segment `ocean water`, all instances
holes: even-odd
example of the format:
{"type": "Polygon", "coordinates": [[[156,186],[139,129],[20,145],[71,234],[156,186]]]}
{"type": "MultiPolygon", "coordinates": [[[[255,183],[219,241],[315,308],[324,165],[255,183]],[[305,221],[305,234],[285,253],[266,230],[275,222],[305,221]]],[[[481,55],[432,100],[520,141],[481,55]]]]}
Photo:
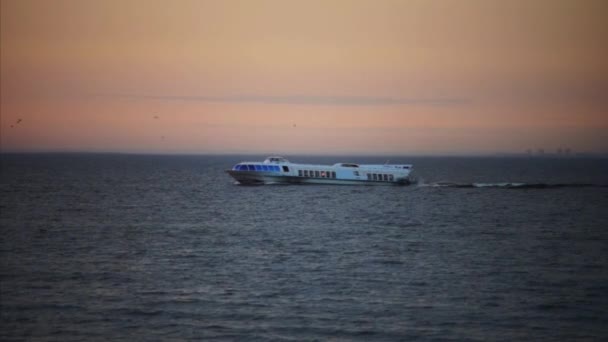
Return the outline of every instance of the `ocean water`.
{"type": "MultiPolygon", "coordinates": [[[[5,155],[1,156],[0,197],[0,340],[115,340],[376,340],[469,340],[473,341],[552,340],[607,340],[608,330],[608,159],[393,157],[389,161],[414,163],[417,184],[391,187],[306,185],[239,186],[223,170],[242,160],[258,160],[264,156],[175,156],[56,154],[5,155]]],[[[386,158],[291,157],[292,161],[332,164],[339,161],[383,163],[386,158]]]]}

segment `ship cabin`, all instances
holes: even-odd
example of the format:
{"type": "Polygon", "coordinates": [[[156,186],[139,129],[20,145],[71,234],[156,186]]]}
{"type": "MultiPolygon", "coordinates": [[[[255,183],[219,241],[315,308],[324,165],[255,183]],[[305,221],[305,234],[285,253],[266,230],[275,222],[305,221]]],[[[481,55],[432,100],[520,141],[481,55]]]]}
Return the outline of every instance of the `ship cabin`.
{"type": "Polygon", "coordinates": [[[290,171],[288,165],[280,165],[283,164],[289,164],[289,161],[285,158],[277,156],[272,156],[265,159],[262,163],[258,162],[243,162],[235,165],[231,170],[238,171],[250,171],[278,173],[282,172],[286,173],[290,171]]]}
{"type": "Polygon", "coordinates": [[[266,164],[285,164],[289,163],[289,159],[288,161],[286,158],[278,156],[271,156],[267,158],[266,158],[263,163],[266,164]]]}

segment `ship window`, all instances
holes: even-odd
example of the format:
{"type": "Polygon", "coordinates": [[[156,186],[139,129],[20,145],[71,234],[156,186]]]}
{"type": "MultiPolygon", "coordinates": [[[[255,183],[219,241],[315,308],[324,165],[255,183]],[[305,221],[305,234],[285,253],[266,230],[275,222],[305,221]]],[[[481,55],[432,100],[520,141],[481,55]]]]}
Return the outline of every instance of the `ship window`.
{"type": "Polygon", "coordinates": [[[255,167],[252,165],[246,165],[247,169],[247,170],[251,171],[255,170],[255,167]]]}
{"type": "Polygon", "coordinates": [[[285,172],[289,172],[289,168],[286,166],[282,166],[283,171],[285,172]]]}
{"type": "Polygon", "coordinates": [[[336,172],[332,171],[331,174],[332,174],[332,178],[336,178],[336,172]]]}
{"type": "Polygon", "coordinates": [[[372,179],[371,173],[370,175],[368,172],[367,177],[367,179],[370,180],[372,179]]]}
{"type": "Polygon", "coordinates": [[[280,170],[279,166],[273,166],[273,170],[276,172],[279,172],[280,170]]]}
{"type": "Polygon", "coordinates": [[[326,171],[321,171],[320,176],[322,178],[326,178],[326,171]]]}
{"type": "Polygon", "coordinates": [[[298,176],[302,177],[303,173],[302,175],[302,170],[298,170],[298,176]]]}
{"type": "Polygon", "coordinates": [[[377,174],[373,173],[375,174],[372,174],[372,177],[375,182],[377,179],[377,174]]]}
{"type": "Polygon", "coordinates": [[[268,171],[268,166],[266,165],[262,165],[262,170],[264,171],[268,171]]]}
{"type": "Polygon", "coordinates": [[[304,173],[304,177],[308,177],[308,170],[304,170],[303,173],[304,173]]]}
{"type": "Polygon", "coordinates": [[[359,176],[359,171],[353,171],[354,176],[359,176]]]}
{"type": "Polygon", "coordinates": [[[320,177],[320,173],[317,169],[315,172],[315,177],[319,178],[320,177]]]}
{"type": "Polygon", "coordinates": [[[389,176],[389,181],[392,181],[390,182],[394,181],[394,177],[391,173],[389,176]]]}
{"type": "Polygon", "coordinates": [[[255,170],[258,171],[262,171],[262,169],[261,165],[255,165],[255,170]]]}

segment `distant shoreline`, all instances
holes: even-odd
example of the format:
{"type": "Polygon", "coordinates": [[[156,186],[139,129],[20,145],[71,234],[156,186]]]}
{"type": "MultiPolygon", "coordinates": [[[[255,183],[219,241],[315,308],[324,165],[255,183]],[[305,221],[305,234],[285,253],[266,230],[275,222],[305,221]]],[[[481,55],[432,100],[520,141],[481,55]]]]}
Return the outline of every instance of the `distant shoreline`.
{"type": "MultiPolygon", "coordinates": [[[[608,153],[579,153],[568,155],[551,154],[547,153],[543,155],[530,155],[523,153],[507,153],[485,154],[381,154],[359,154],[341,153],[327,154],[301,153],[278,153],[282,155],[294,158],[303,157],[307,158],[314,157],[319,157],[323,158],[332,157],[349,157],[372,158],[401,158],[405,157],[422,158],[511,158],[534,159],[603,159],[608,158],[608,153]]],[[[198,153],[173,153],[151,152],[144,152],[88,151],[0,151],[0,156],[17,155],[110,155],[133,156],[210,156],[214,157],[229,156],[239,157],[250,156],[254,157],[265,156],[276,153],[269,152],[265,154],[259,153],[246,153],[232,152],[218,153],[214,152],[198,153]]]]}

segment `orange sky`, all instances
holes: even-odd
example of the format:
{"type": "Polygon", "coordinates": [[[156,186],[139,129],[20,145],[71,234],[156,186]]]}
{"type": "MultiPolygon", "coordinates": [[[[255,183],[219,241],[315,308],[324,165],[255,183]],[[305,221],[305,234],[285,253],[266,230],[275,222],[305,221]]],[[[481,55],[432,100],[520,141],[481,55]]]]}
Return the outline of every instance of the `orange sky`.
{"type": "Polygon", "coordinates": [[[608,0],[418,1],[199,1],[1,0],[0,141],[2,151],[97,151],[179,153],[219,153],[232,152],[279,153],[450,154],[520,152],[541,147],[550,152],[560,147],[589,152],[608,152],[608,0]]]}

